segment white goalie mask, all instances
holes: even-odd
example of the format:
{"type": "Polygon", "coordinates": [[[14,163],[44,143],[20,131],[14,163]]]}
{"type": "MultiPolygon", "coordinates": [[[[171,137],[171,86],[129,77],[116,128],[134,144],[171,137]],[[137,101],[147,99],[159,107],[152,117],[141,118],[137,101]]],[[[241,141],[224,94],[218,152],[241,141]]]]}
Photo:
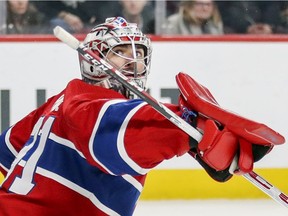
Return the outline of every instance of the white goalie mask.
{"type": "MultiPolygon", "coordinates": [[[[87,35],[84,41],[84,45],[106,61],[123,74],[134,80],[138,86],[144,89],[146,88],[147,75],[149,74],[152,49],[150,39],[133,23],[128,23],[123,17],[112,17],[106,19],[105,23],[95,26],[87,35]],[[115,56],[122,58],[121,65],[117,64],[108,58],[112,54],[115,56]],[[119,52],[119,47],[124,47],[129,48],[129,55],[124,55],[122,51],[119,52]],[[143,51],[142,55],[137,54],[139,49],[143,51]]],[[[135,98],[135,95],[132,93],[116,80],[108,75],[99,67],[93,65],[80,54],[79,55],[80,67],[82,78],[85,82],[95,85],[101,86],[106,88],[113,89],[128,98],[135,98]]]]}

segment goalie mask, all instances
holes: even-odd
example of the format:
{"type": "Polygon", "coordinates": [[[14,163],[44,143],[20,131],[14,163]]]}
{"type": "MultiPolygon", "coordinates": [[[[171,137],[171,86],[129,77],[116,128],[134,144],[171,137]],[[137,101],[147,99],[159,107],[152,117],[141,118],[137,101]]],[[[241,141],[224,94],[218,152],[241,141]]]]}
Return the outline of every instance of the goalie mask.
{"type": "MultiPolygon", "coordinates": [[[[105,23],[95,26],[87,35],[83,43],[88,48],[92,50],[97,55],[102,58],[123,74],[135,81],[138,86],[144,89],[146,88],[147,75],[149,74],[152,49],[151,48],[150,39],[145,35],[142,32],[135,23],[128,23],[123,17],[114,17],[106,19],[105,23]]],[[[94,65],[89,62],[80,54],[79,55],[80,67],[82,78],[85,82],[114,90],[122,94],[128,98],[135,98],[135,95],[116,80],[105,73],[101,68],[94,65]]]]}

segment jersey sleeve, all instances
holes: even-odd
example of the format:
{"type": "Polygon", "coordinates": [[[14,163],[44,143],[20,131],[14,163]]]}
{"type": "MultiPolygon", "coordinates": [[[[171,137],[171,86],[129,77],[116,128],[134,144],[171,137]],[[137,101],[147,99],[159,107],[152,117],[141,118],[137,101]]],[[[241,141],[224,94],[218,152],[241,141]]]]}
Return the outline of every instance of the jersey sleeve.
{"type": "MultiPolygon", "coordinates": [[[[146,103],[139,99],[133,100],[127,100],[121,97],[117,98],[106,93],[102,89],[101,93],[81,94],[68,99],[64,100],[64,118],[67,125],[67,131],[69,137],[80,151],[82,151],[88,161],[92,164],[97,166],[105,172],[114,175],[121,175],[125,174],[134,175],[141,175],[145,174],[151,169],[166,159],[181,155],[189,150],[188,136],[146,103]]],[[[169,105],[170,109],[177,113],[179,108],[173,105],[169,105]]]]}

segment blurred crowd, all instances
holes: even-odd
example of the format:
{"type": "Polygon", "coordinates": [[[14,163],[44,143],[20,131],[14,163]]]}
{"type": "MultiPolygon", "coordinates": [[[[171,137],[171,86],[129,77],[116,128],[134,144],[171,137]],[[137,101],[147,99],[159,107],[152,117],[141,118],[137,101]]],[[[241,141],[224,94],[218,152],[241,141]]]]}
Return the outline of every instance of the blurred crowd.
{"type": "Polygon", "coordinates": [[[0,34],[51,34],[54,27],[58,25],[61,26],[71,33],[86,33],[95,25],[104,21],[106,17],[119,16],[126,18],[128,22],[137,23],[144,33],[151,34],[186,35],[196,35],[209,34],[213,35],[232,34],[283,34],[288,33],[288,1],[227,1],[197,0],[173,1],[169,0],[165,1],[139,0],[97,1],[73,0],[52,1],[12,0],[7,0],[0,3],[0,34]],[[161,7],[157,4],[161,3],[161,7]],[[161,23],[157,25],[154,23],[161,23]]]}

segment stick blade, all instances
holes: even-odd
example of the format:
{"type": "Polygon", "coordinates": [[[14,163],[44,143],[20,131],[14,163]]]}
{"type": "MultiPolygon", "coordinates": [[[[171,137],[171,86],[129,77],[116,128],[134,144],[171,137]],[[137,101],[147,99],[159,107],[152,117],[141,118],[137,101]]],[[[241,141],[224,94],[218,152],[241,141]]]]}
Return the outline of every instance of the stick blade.
{"type": "Polygon", "coordinates": [[[75,37],[61,27],[60,26],[56,26],[53,30],[54,36],[58,38],[60,40],[65,43],[73,49],[75,49],[75,50],[79,47],[80,43],[75,37]]]}

